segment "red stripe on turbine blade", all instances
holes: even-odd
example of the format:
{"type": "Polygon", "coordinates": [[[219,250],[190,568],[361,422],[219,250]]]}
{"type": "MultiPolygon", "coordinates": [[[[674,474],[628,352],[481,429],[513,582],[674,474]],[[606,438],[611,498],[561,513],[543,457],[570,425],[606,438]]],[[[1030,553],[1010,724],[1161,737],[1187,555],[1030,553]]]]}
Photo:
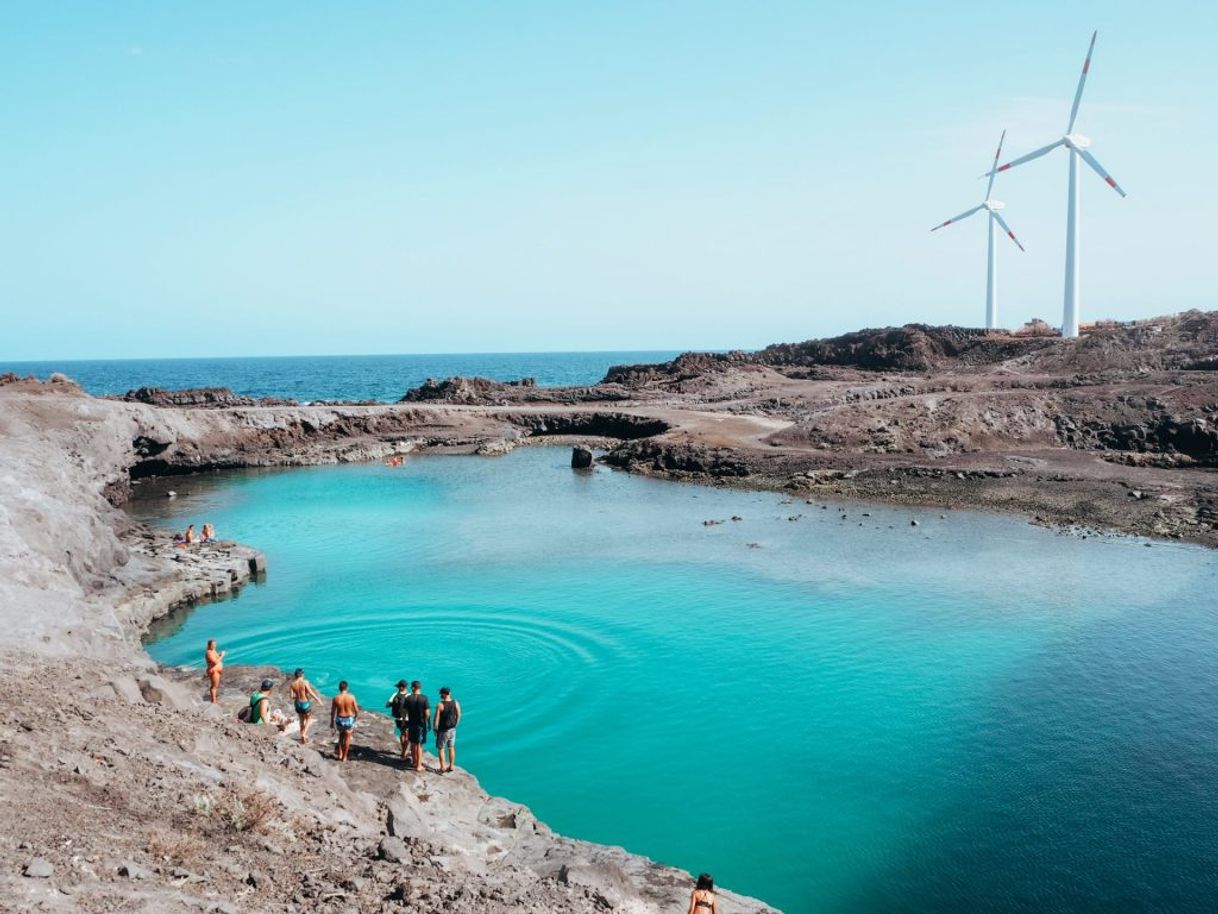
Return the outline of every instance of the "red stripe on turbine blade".
{"type": "Polygon", "coordinates": [[[1106,176],[1105,179],[1107,184],[1115,189],[1117,185],[1115,181],[1110,176],[1106,176]]]}
{"type": "Polygon", "coordinates": [[[1089,72],[1090,59],[1089,58],[1084,62],[1083,73],[1086,74],[1089,72]]]}
{"type": "Polygon", "coordinates": [[[996,170],[1000,172],[1004,171],[1010,168],[1010,164],[1006,164],[1001,166],[996,170]]]}

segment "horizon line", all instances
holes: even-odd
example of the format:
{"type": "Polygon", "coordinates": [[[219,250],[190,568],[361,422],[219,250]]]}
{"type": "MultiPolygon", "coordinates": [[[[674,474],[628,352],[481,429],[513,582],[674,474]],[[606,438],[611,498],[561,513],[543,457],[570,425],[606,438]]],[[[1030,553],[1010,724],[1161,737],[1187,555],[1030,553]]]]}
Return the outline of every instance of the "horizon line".
{"type": "MultiPolygon", "coordinates": [[[[70,357],[10,359],[0,358],[0,368],[12,365],[40,364],[47,365],[58,362],[110,362],[220,360],[256,359],[369,358],[415,356],[497,356],[626,354],[631,353],[642,354],[700,352],[717,353],[733,350],[719,347],[674,347],[668,348],[618,349],[493,350],[475,351],[395,352],[270,354],[252,355],[188,355],[166,356],[70,357]]],[[[732,347],[749,351],[746,347],[732,347]]]]}

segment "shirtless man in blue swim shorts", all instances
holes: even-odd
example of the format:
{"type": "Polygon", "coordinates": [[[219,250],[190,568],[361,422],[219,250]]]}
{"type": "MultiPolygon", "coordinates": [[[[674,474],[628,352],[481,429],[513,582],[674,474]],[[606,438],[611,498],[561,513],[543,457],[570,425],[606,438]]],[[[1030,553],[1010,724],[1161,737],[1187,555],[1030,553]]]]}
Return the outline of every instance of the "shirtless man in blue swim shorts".
{"type": "Polygon", "coordinates": [[[312,724],[312,703],[316,701],[321,702],[321,696],[304,676],[303,669],[296,669],[289,687],[290,694],[294,702],[294,708],[299,717],[300,727],[300,740],[303,745],[307,742],[309,729],[312,724]]]}
{"type": "Polygon", "coordinates": [[[337,758],[341,762],[345,762],[348,757],[352,736],[360,711],[356,698],[348,690],[348,684],[346,680],[339,682],[339,692],[332,701],[331,710],[331,728],[337,731],[338,737],[336,749],[337,758]]]}

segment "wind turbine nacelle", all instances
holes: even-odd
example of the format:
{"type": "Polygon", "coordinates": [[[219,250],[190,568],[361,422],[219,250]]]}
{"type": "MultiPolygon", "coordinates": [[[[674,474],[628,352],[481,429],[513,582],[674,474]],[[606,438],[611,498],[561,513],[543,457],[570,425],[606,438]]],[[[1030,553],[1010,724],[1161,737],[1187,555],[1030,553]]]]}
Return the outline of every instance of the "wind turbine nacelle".
{"type": "Polygon", "coordinates": [[[1072,133],[1067,135],[1064,139],[1067,145],[1079,149],[1086,149],[1092,144],[1089,138],[1079,133],[1072,133]]]}
{"type": "Polygon", "coordinates": [[[1005,202],[998,200],[988,200],[985,205],[987,209],[991,211],[991,212],[1003,209],[1005,206],[1005,202]]]}

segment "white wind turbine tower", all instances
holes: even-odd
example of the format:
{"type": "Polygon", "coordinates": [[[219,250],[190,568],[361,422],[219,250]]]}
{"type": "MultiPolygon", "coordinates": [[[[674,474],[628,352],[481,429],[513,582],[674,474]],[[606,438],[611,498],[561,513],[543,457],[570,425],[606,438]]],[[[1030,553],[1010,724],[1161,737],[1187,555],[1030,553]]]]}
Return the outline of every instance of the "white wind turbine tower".
{"type": "Polygon", "coordinates": [[[1066,249],[1062,336],[1069,338],[1078,336],[1079,320],[1078,215],[1079,193],[1077,177],[1079,158],[1083,159],[1104,181],[1123,197],[1127,195],[1089,151],[1090,139],[1073,131],[1098,32],[1093,33],[1074,98],[1066,133],[1061,139],[998,167],[988,174],[991,179],[997,173],[1040,157],[1062,145],[1069,151],[1069,172],[1066,249]]]}
{"type": "MultiPolygon", "coordinates": [[[[988,244],[986,298],[986,328],[991,330],[997,328],[996,250],[995,235],[995,221],[1017,246],[1023,251],[1023,247],[1010,228],[998,213],[1005,205],[1002,201],[991,199],[990,195],[993,188],[996,169],[989,172],[989,182],[984,199],[981,204],[931,229],[932,232],[964,219],[982,210],[986,210],[988,215],[988,244]]],[[[995,155],[992,169],[996,168],[1001,153],[1006,131],[1004,129],[995,155]]]]}

